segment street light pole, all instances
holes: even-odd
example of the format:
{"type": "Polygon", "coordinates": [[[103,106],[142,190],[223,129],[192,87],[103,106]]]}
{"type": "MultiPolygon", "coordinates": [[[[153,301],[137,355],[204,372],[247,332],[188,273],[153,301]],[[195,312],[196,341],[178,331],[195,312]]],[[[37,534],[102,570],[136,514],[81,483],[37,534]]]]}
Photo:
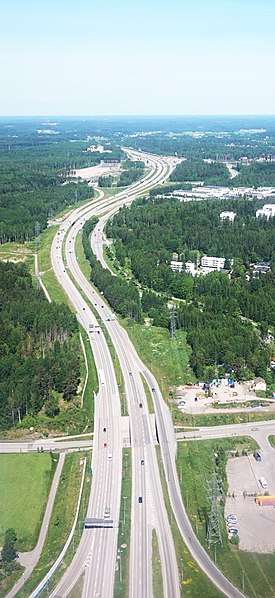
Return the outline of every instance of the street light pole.
{"type": "Polygon", "coordinates": [[[126,474],[125,474],[127,478],[128,459],[128,453],[125,453],[125,464],[126,474]]]}
{"type": "Polygon", "coordinates": [[[123,521],[125,527],[125,501],[127,500],[127,496],[123,496],[123,521]]]}

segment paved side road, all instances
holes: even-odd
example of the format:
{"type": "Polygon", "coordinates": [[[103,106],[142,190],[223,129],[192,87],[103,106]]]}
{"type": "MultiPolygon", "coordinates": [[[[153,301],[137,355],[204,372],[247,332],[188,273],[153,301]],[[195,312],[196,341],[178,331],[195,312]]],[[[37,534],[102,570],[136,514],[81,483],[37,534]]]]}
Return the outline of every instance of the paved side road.
{"type": "Polygon", "coordinates": [[[5,598],[13,598],[22,587],[31,574],[39,560],[46,537],[54,503],[59,482],[65,459],[65,453],[61,453],[59,459],[57,467],[54,476],[45,512],[39,536],[38,541],[33,551],[29,553],[23,553],[22,564],[26,565],[25,571],[9,593],[7,594],[5,598]]]}

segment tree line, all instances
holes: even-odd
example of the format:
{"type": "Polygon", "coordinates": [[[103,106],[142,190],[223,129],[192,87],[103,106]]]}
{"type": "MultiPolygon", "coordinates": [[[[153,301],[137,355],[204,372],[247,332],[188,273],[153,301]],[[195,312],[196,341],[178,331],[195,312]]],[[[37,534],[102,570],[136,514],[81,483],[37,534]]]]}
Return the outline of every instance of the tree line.
{"type": "Polygon", "coordinates": [[[130,282],[118,276],[113,276],[109,270],[104,269],[92,252],[90,240],[90,235],[99,220],[95,217],[84,224],[83,233],[82,239],[85,256],[89,261],[91,268],[91,280],[101,292],[103,292],[108,302],[115,311],[123,316],[132,318],[136,321],[141,321],[141,309],[139,293],[136,287],[130,282]]]}

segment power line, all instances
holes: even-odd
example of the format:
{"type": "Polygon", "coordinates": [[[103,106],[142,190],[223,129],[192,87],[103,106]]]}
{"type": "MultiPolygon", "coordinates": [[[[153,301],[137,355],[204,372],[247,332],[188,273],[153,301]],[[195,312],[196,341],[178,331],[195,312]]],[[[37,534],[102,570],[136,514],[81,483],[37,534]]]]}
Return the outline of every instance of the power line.
{"type": "Polygon", "coordinates": [[[207,491],[208,499],[211,504],[211,508],[210,513],[207,531],[207,538],[208,548],[213,545],[219,542],[222,546],[222,537],[220,527],[219,515],[218,506],[220,496],[222,492],[221,480],[218,479],[216,473],[212,473],[212,481],[207,481],[207,491]]]}

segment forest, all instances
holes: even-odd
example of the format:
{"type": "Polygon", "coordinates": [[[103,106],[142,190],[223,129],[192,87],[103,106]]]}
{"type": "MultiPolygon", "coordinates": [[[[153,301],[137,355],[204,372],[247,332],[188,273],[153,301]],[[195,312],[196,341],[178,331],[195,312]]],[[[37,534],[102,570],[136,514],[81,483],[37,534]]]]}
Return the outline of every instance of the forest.
{"type": "Polygon", "coordinates": [[[27,139],[23,137],[9,139],[9,145],[3,145],[0,154],[0,243],[11,241],[23,242],[34,238],[35,232],[35,223],[38,222],[41,231],[46,228],[48,219],[62,209],[94,196],[94,190],[85,182],[80,182],[69,177],[74,173],[75,169],[98,164],[102,160],[112,158],[121,159],[124,155],[122,151],[115,146],[111,146],[112,154],[87,151],[88,143],[80,141],[73,143],[67,142],[42,142],[33,138],[27,139]]]}
{"type": "Polygon", "coordinates": [[[202,181],[207,185],[216,185],[229,186],[230,178],[229,172],[225,164],[217,162],[208,162],[198,159],[187,159],[178,164],[170,177],[170,182],[176,182],[180,181],[187,182],[195,182],[202,181]]]}
{"type": "Polygon", "coordinates": [[[269,329],[275,329],[275,232],[273,222],[255,218],[256,202],[245,200],[231,200],[182,203],[177,200],[158,199],[154,198],[137,200],[131,207],[123,207],[106,226],[107,235],[114,239],[115,255],[121,267],[130,266],[134,277],[144,288],[141,304],[143,313],[152,318],[153,324],[169,327],[170,318],[167,302],[172,296],[180,300],[177,311],[177,326],[187,330],[187,339],[192,348],[191,365],[197,377],[206,377],[209,369],[219,364],[227,372],[234,370],[238,377],[245,377],[249,372],[266,377],[270,356],[265,341],[269,329]],[[197,262],[203,254],[226,258],[229,268],[233,259],[233,271],[230,279],[226,274],[214,272],[207,275],[193,278],[190,274],[174,272],[169,265],[175,251],[181,260],[197,262]],[[257,261],[268,261],[271,265],[270,272],[257,278],[251,277],[250,264],[257,261]],[[234,223],[221,222],[219,217],[220,211],[232,209],[238,214],[234,223]]]}
{"type": "Polygon", "coordinates": [[[124,161],[122,165],[125,170],[121,173],[117,185],[118,187],[122,187],[130,185],[135,182],[143,176],[144,172],[144,163],[141,161],[133,161],[128,159],[124,161]]]}
{"type": "Polygon", "coordinates": [[[41,412],[50,417],[58,415],[61,401],[72,402],[76,394],[80,374],[79,363],[79,343],[75,341],[74,334],[77,330],[77,323],[75,317],[65,305],[49,304],[42,291],[33,287],[31,276],[24,264],[0,263],[0,423],[1,429],[8,428],[15,424],[20,423],[26,414],[35,415],[41,412]]]}
{"type": "Polygon", "coordinates": [[[98,289],[104,293],[104,295],[114,311],[125,317],[133,318],[136,321],[141,321],[141,307],[138,289],[131,283],[120,277],[113,276],[109,270],[103,268],[101,264],[93,254],[90,243],[90,235],[98,220],[95,216],[84,224],[82,241],[85,255],[89,262],[91,267],[91,279],[98,289]]]}

